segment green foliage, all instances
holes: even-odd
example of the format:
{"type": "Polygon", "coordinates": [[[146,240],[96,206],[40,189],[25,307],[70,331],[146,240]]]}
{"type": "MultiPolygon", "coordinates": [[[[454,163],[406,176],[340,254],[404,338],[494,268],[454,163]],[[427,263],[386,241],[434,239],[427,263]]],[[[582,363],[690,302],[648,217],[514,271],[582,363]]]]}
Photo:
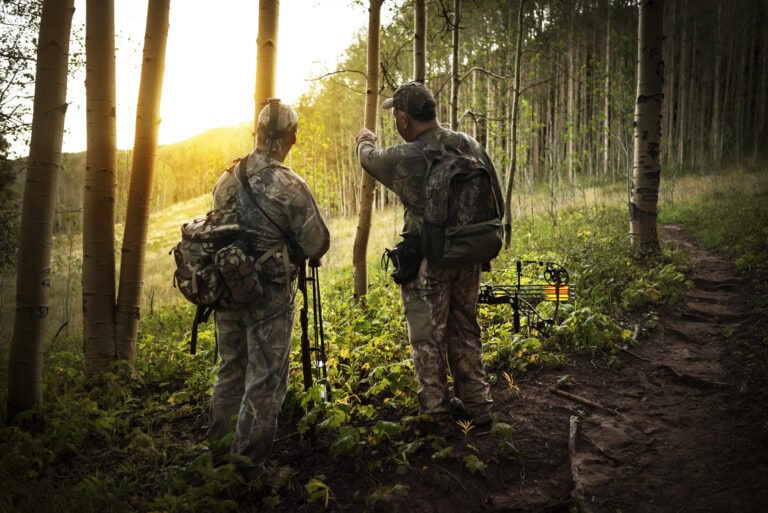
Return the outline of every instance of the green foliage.
{"type": "MultiPolygon", "coordinates": [[[[192,307],[172,304],[157,307],[141,321],[136,370],[128,377],[117,368],[94,383],[84,378],[80,337],[60,336],[46,354],[44,410],[20,417],[20,425],[0,427],[0,511],[36,512],[69,511],[237,511],[227,489],[244,486],[231,461],[214,464],[212,451],[207,449],[202,428],[215,374],[215,338],[212,322],[200,327],[198,355],[189,355],[192,307]]],[[[497,461],[516,461],[520,456],[512,426],[497,421],[486,435],[495,454],[490,458],[471,446],[479,429],[469,422],[457,427],[465,436],[451,441],[424,431],[418,413],[415,379],[399,291],[384,271],[373,265],[369,271],[369,292],[364,303],[352,301],[351,269],[343,264],[323,266],[323,310],[329,375],[334,401],[324,402],[319,385],[304,391],[298,354],[299,329],[297,325],[288,392],[280,420],[281,427],[302,440],[313,439],[319,453],[375,476],[390,475],[395,481],[375,482],[359,497],[368,511],[398,511],[409,489],[395,480],[438,466],[452,465],[481,480],[497,461]]],[[[678,300],[685,289],[690,264],[681,248],[663,247],[658,256],[636,255],[628,245],[626,212],[619,207],[584,206],[557,209],[531,218],[519,218],[511,247],[503,251],[483,280],[494,283],[515,283],[515,260],[552,260],[567,267],[575,294],[574,302],[561,305],[551,337],[513,333],[509,307],[484,305],[479,309],[486,359],[493,380],[506,379],[501,394],[520,393],[513,377],[543,366],[560,366],[579,353],[612,363],[611,356],[630,335],[629,321],[653,327],[658,306],[678,300]]],[[[278,510],[297,497],[319,508],[332,507],[334,480],[272,460],[264,478],[249,485],[263,511],[278,510]]],[[[741,233],[745,262],[759,249],[760,229],[741,233]]],[[[435,487],[448,490],[456,484],[451,475],[439,470],[433,476],[435,487]]],[[[682,201],[674,211],[682,223],[696,216],[696,209],[683,209],[682,201]]],[[[732,209],[763,219],[765,208],[755,203],[753,210],[732,209]]],[[[734,223],[725,212],[710,222],[734,223]]],[[[541,315],[553,315],[552,304],[541,304],[541,315]]],[[[389,241],[371,243],[381,248],[389,241]]],[[[765,357],[755,353],[754,362],[765,357]]]]}
{"type": "Polygon", "coordinates": [[[408,485],[400,484],[396,484],[392,486],[384,486],[376,488],[365,500],[366,507],[366,511],[380,511],[390,513],[394,513],[400,510],[400,502],[407,498],[410,489],[408,485]]]}
{"type": "Polygon", "coordinates": [[[4,150],[5,142],[4,138],[0,135],[0,206],[0,253],[0,274],[11,267],[15,262],[15,256],[18,239],[19,213],[20,198],[18,198],[13,186],[16,176],[12,163],[6,159],[4,150]]]}
{"type": "Polygon", "coordinates": [[[326,509],[332,496],[331,488],[321,480],[326,478],[322,475],[311,479],[304,485],[308,495],[307,500],[308,503],[316,502],[320,502],[326,509]]]}
{"type": "Polygon", "coordinates": [[[760,280],[768,279],[768,263],[765,257],[768,252],[768,183],[756,173],[734,173],[719,177],[708,177],[711,181],[702,193],[699,201],[693,202],[678,201],[661,212],[661,221],[669,223],[683,223],[685,229],[708,246],[713,248],[732,259],[736,268],[760,280]]]}
{"type": "Polygon", "coordinates": [[[35,61],[42,8],[42,2],[31,0],[4,1],[0,13],[0,26],[4,27],[0,35],[0,68],[3,72],[0,76],[0,137],[0,156],[4,158],[6,154],[6,144],[21,142],[29,137],[28,133],[31,123],[32,102],[19,100],[33,97],[34,92],[35,74],[35,61]]]}

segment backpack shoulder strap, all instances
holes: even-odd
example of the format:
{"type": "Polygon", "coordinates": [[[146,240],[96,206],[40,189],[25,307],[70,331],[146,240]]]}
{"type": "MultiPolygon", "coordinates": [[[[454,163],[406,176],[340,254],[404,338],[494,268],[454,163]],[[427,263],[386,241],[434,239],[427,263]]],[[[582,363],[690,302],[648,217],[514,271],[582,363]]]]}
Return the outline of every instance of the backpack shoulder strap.
{"type": "MultiPolygon", "coordinates": [[[[258,207],[261,212],[278,230],[287,240],[292,240],[286,233],[267,213],[256,199],[255,195],[248,182],[248,178],[246,175],[245,170],[247,158],[242,158],[236,166],[235,172],[239,182],[246,192],[253,203],[258,207]]],[[[265,164],[257,169],[254,174],[272,166],[270,162],[266,162],[265,164]]]]}
{"type": "MultiPolygon", "coordinates": [[[[285,237],[285,242],[277,244],[260,257],[256,263],[257,269],[268,258],[272,256],[282,249],[283,251],[283,263],[287,277],[290,275],[290,262],[288,245],[293,240],[268,214],[256,199],[255,195],[248,181],[245,171],[245,162],[248,158],[244,158],[237,164],[235,173],[240,184],[245,190],[252,203],[254,203],[271,224],[285,237]]],[[[269,161],[257,169],[254,174],[274,165],[269,161]]]]}

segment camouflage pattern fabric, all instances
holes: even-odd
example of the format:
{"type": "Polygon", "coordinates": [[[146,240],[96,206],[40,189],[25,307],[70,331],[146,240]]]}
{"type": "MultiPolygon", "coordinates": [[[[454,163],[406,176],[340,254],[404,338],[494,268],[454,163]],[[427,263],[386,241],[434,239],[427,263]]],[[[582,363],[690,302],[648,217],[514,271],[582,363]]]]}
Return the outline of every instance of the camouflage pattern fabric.
{"type": "Polygon", "coordinates": [[[432,168],[425,185],[426,204],[424,214],[425,219],[434,224],[454,226],[475,224],[502,216],[503,197],[497,176],[486,171],[481,162],[446,148],[444,152],[430,155],[429,159],[440,160],[432,168]]]}
{"type": "Polygon", "coordinates": [[[190,301],[198,305],[215,307],[228,306],[230,298],[226,286],[219,277],[216,267],[217,254],[222,250],[221,248],[236,241],[240,235],[240,227],[236,224],[219,224],[212,211],[206,217],[182,224],[182,239],[172,250],[176,266],[174,274],[174,286],[190,301]]]}
{"type": "Polygon", "coordinates": [[[416,81],[403,84],[397,88],[392,97],[382,103],[382,109],[389,109],[393,108],[408,113],[412,118],[427,121],[435,118],[436,114],[436,102],[430,90],[423,84],[416,81]]]}
{"type": "Polygon", "coordinates": [[[263,256],[258,259],[249,254],[249,249],[244,241],[239,240],[234,243],[221,249],[216,254],[215,263],[217,269],[227,286],[230,301],[236,305],[244,304],[261,295],[263,290],[261,282],[261,263],[263,256]]]}
{"type": "Polygon", "coordinates": [[[427,163],[425,152],[441,152],[446,145],[451,146],[478,159],[496,176],[495,167],[482,146],[474,139],[466,135],[443,128],[435,128],[424,131],[415,141],[378,149],[373,138],[360,139],[356,152],[362,167],[377,180],[398,195],[405,208],[403,233],[416,234],[424,216],[426,177],[427,179],[427,163]]]}
{"type": "Polygon", "coordinates": [[[215,320],[221,360],[214,388],[210,411],[209,440],[216,441],[232,432],[233,420],[235,428],[229,451],[249,458],[254,465],[263,464],[271,449],[279,411],[286,392],[292,329],[294,320],[297,267],[294,263],[307,257],[320,259],[328,250],[330,239],[327,227],[304,180],[287,167],[255,151],[247,157],[246,175],[257,199],[272,221],[265,218],[261,210],[253,206],[246,192],[231,179],[232,172],[224,173],[214,189],[214,208],[225,208],[235,198],[238,220],[245,229],[253,231],[259,235],[248,241],[256,254],[262,254],[286,239],[282,232],[292,237],[287,245],[292,253],[290,262],[283,251],[277,251],[261,263],[263,294],[247,305],[236,309],[215,312],[215,320]]]}
{"type": "Polygon", "coordinates": [[[401,295],[405,311],[413,360],[418,382],[418,395],[421,413],[436,418],[444,418],[449,414],[450,394],[447,379],[447,371],[451,372],[453,379],[453,394],[462,400],[466,409],[471,415],[476,416],[489,413],[492,404],[482,358],[482,346],[480,338],[480,327],[477,321],[477,300],[480,284],[480,265],[459,269],[438,268],[423,258],[418,279],[401,286],[401,295]]]}
{"type": "MultiPolygon", "coordinates": [[[[440,418],[448,414],[450,394],[447,382],[447,369],[450,368],[454,381],[454,394],[461,399],[469,413],[475,416],[489,413],[491,405],[483,362],[480,329],[476,319],[481,267],[477,265],[447,269],[435,266],[423,258],[418,279],[400,287],[409,333],[409,339],[419,386],[420,413],[440,418]]],[[[356,151],[362,167],[375,178],[398,195],[405,206],[403,235],[418,235],[424,212],[424,194],[427,166],[425,151],[440,151],[448,144],[480,160],[496,176],[495,167],[482,146],[474,138],[440,127],[423,131],[414,141],[385,148],[377,148],[373,137],[364,137],[359,141],[356,151]]]]}
{"type": "Polygon", "coordinates": [[[502,210],[503,198],[497,175],[485,168],[480,160],[460,152],[447,146],[441,153],[431,152],[426,155],[430,165],[425,187],[425,199],[424,216],[420,234],[424,256],[432,262],[445,267],[460,267],[471,264],[488,262],[497,256],[503,244],[502,210]]]}
{"type": "Polygon", "coordinates": [[[289,289],[283,284],[272,283],[264,288],[264,299],[273,303],[271,308],[247,308],[215,312],[215,320],[219,350],[221,359],[214,388],[210,409],[209,439],[216,441],[232,433],[234,424],[234,433],[230,447],[231,453],[247,457],[253,465],[265,462],[271,450],[279,412],[286,393],[294,313],[295,289],[289,289]]]}

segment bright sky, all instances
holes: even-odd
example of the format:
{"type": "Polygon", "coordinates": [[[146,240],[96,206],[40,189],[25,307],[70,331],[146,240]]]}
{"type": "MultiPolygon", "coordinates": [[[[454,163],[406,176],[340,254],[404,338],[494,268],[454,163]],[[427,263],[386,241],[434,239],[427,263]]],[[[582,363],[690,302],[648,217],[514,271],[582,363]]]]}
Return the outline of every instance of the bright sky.
{"type": "MultiPolygon", "coordinates": [[[[159,144],[172,143],[198,134],[210,128],[233,125],[253,119],[253,93],[255,85],[256,39],[258,28],[258,0],[172,0],[161,111],[159,144]]],[[[350,0],[280,0],[276,95],[286,102],[295,102],[308,87],[308,80],[334,68],[339,57],[352,42],[357,32],[368,25],[367,8],[350,0]]],[[[118,149],[132,148],[147,4],[145,0],[115,0],[115,16],[117,56],[118,149]]],[[[69,108],[66,117],[65,152],[84,151],[86,143],[84,72],[68,85],[69,108]]],[[[85,0],[75,0],[76,11],[73,23],[83,23],[85,16],[85,0]]]]}

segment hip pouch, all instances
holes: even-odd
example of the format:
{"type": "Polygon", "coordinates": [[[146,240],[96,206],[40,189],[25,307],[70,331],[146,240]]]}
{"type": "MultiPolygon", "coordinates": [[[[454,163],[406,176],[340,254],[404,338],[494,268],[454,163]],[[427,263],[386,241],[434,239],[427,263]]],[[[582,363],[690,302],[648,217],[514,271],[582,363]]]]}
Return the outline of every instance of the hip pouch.
{"type": "Polygon", "coordinates": [[[382,259],[382,268],[387,270],[391,261],[393,267],[393,271],[390,275],[396,283],[402,285],[410,282],[418,276],[420,264],[423,257],[419,237],[406,237],[391,249],[385,249],[382,259]]]}

